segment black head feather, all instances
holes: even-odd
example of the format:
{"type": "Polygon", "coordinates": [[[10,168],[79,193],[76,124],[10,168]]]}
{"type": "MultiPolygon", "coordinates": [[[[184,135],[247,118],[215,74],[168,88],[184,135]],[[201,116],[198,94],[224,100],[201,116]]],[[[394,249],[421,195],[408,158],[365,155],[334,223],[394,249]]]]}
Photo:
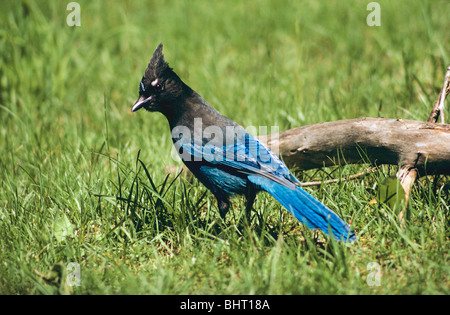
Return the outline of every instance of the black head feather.
{"type": "Polygon", "coordinates": [[[132,112],[142,108],[152,111],[160,111],[165,114],[173,111],[176,104],[179,104],[183,97],[188,97],[193,91],[185,84],[182,81],[165,60],[162,51],[163,45],[161,42],[154,52],[149,62],[139,86],[139,100],[133,105],[132,112]]]}
{"type": "Polygon", "coordinates": [[[155,78],[163,77],[166,72],[172,70],[169,66],[167,62],[165,61],[163,53],[162,54],[163,45],[164,44],[160,43],[154,52],[152,57],[145,71],[144,78],[148,79],[149,80],[155,78]]]}

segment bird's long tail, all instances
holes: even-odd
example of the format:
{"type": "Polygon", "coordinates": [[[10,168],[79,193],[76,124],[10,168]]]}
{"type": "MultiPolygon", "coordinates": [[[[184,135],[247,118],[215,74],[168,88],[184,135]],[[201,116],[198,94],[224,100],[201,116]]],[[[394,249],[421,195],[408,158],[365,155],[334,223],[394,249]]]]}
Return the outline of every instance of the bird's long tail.
{"type": "Polygon", "coordinates": [[[298,219],[301,223],[305,224],[312,229],[320,229],[327,234],[331,232],[334,238],[338,240],[349,241],[357,240],[355,234],[345,222],[331,210],[317,200],[300,187],[296,187],[296,189],[292,189],[281,184],[258,176],[249,176],[249,180],[256,184],[269,193],[275,198],[298,219]]]}

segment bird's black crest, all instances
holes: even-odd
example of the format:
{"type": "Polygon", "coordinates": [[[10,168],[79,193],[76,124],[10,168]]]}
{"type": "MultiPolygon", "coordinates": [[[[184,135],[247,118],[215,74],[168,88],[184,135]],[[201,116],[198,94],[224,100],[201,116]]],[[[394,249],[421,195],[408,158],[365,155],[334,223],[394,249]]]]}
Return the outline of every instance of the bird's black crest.
{"type": "Polygon", "coordinates": [[[164,73],[168,70],[172,70],[171,69],[166,61],[165,61],[163,53],[162,54],[163,45],[164,44],[160,43],[154,52],[154,53],[145,71],[144,77],[148,80],[156,78],[162,77],[164,73]]]}

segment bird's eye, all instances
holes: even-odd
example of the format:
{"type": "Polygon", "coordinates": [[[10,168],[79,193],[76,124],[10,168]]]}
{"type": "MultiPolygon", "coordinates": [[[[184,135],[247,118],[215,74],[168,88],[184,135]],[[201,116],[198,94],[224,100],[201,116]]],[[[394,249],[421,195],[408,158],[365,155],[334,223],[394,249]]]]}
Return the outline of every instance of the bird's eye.
{"type": "Polygon", "coordinates": [[[160,91],[162,89],[162,85],[158,82],[158,79],[155,79],[155,80],[151,82],[151,86],[155,89],[153,90],[160,91]]]}

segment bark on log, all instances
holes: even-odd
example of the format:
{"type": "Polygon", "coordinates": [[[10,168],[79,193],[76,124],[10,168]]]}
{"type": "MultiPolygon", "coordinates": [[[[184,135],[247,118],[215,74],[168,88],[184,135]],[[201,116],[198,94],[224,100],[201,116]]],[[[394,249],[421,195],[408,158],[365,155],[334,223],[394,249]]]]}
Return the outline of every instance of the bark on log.
{"type": "Polygon", "coordinates": [[[377,165],[384,164],[400,165],[404,169],[416,169],[420,176],[428,174],[450,174],[450,124],[440,124],[409,120],[366,117],[362,118],[322,123],[295,128],[267,136],[260,136],[259,139],[268,145],[274,152],[280,156],[289,167],[296,167],[304,170],[341,164],[352,164],[366,162],[370,162],[377,165]]]}

